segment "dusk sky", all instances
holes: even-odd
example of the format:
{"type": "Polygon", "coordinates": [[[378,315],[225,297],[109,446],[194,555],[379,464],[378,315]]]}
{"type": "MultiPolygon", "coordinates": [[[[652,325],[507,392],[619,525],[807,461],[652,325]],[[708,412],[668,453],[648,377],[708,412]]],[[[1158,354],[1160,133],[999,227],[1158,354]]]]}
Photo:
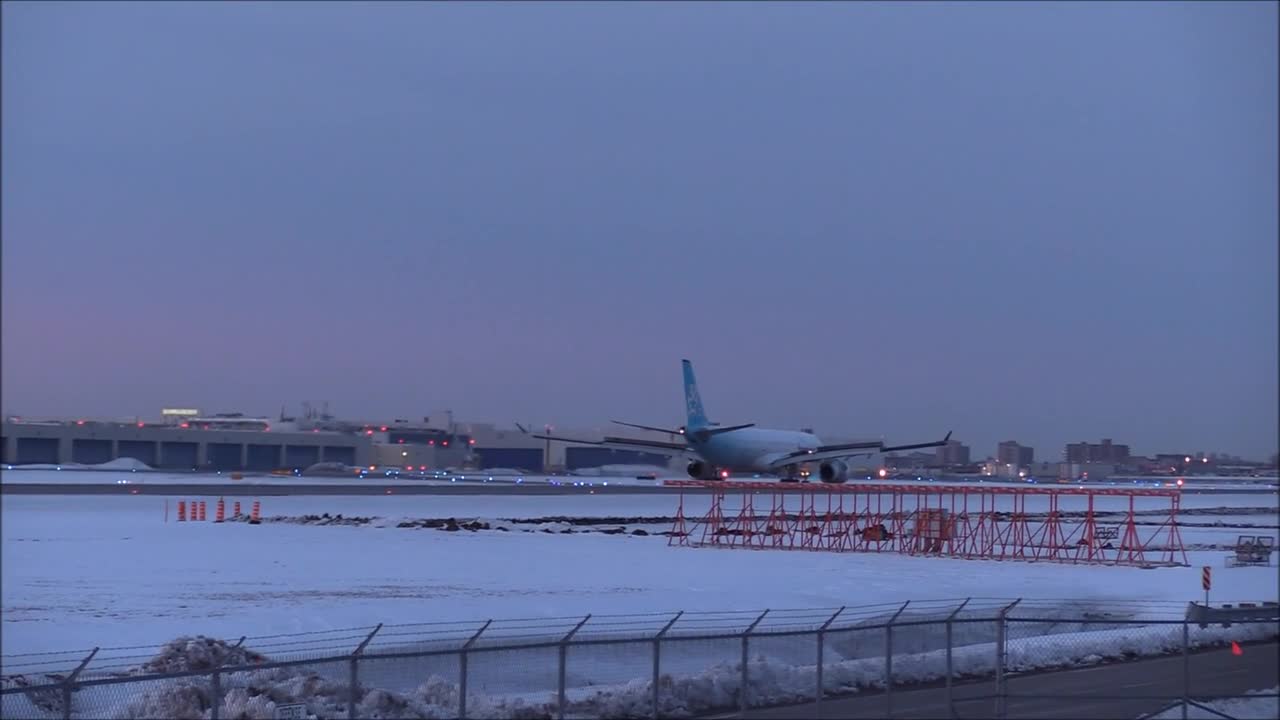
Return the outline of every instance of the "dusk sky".
{"type": "Polygon", "coordinates": [[[450,407],[459,419],[593,427],[613,418],[660,424],[683,422],[679,359],[693,359],[711,419],[913,442],[952,431],[981,457],[1013,438],[1054,460],[1066,442],[1111,437],[1141,453],[1219,450],[1263,459],[1277,450],[1277,126],[1277,7],[1275,3],[885,4],[90,3],[3,3],[3,410],[6,414],[156,417],[166,405],[273,415],[308,399],[349,418],[418,418],[450,407]]]}

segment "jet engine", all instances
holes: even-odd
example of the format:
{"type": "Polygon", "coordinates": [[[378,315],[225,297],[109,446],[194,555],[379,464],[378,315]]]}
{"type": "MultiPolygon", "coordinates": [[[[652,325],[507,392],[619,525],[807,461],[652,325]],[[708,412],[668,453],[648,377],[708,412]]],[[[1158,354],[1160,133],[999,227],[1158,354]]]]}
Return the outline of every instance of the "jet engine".
{"type": "Polygon", "coordinates": [[[848,468],[846,464],[839,460],[830,460],[821,463],[819,469],[819,476],[822,482],[827,483],[845,483],[848,479],[848,468]]]}
{"type": "Polygon", "coordinates": [[[720,475],[715,467],[701,460],[694,460],[689,463],[687,467],[687,472],[690,477],[697,480],[715,480],[720,479],[720,475]]]}

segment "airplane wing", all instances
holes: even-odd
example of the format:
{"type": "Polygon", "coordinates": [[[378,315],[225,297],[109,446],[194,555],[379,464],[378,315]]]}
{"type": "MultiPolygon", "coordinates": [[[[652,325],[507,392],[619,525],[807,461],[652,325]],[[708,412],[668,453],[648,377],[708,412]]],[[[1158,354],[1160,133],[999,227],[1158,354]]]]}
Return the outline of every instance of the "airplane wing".
{"type": "MultiPolygon", "coordinates": [[[[723,427],[713,423],[708,427],[693,431],[693,434],[704,440],[709,437],[756,426],[754,423],[749,423],[723,427]]],[[[676,429],[662,428],[614,420],[613,423],[628,427],[674,435],[684,435],[689,434],[684,426],[676,429]]]]}
{"type": "Polygon", "coordinates": [[[687,444],[605,436],[602,440],[589,440],[577,438],[529,433],[525,432],[532,437],[538,439],[611,448],[641,450],[669,454],[679,454],[691,451],[687,444]]]}
{"type": "Polygon", "coordinates": [[[939,447],[947,444],[951,435],[949,431],[942,441],[894,446],[886,446],[881,449],[882,452],[892,452],[904,450],[908,450],[935,447],[939,447]]]}
{"type": "Polygon", "coordinates": [[[673,429],[650,426],[614,420],[610,422],[628,427],[668,434],[677,434],[682,435],[686,432],[684,427],[673,429]]]}
{"type": "Polygon", "coordinates": [[[871,441],[820,446],[811,450],[802,450],[787,454],[772,461],[769,466],[769,470],[776,470],[798,464],[850,457],[868,456],[892,451],[943,446],[949,441],[952,432],[948,432],[944,440],[925,443],[895,446],[885,446],[882,441],[871,441]]]}

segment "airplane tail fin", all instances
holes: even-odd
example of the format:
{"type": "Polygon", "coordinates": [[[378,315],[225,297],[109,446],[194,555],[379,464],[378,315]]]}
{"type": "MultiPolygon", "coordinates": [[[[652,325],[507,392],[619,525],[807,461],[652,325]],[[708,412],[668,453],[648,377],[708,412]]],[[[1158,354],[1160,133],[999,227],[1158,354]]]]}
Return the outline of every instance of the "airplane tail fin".
{"type": "Polygon", "coordinates": [[[700,396],[691,362],[687,359],[682,360],[685,398],[686,402],[687,419],[686,430],[692,432],[709,427],[710,423],[707,418],[700,396]]]}

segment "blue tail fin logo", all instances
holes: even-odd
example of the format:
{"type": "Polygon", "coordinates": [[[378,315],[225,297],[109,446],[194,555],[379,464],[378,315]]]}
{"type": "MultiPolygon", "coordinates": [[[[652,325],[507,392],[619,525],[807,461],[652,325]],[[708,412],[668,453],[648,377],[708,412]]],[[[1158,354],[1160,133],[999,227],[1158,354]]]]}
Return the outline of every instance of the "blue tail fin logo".
{"type": "Polygon", "coordinates": [[[708,427],[710,424],[705,413],[704,407],[700,396],[691,362],[687,360],[682,360],[687,418],[686,427],[688,431],[694,431],[708,427]]]}

